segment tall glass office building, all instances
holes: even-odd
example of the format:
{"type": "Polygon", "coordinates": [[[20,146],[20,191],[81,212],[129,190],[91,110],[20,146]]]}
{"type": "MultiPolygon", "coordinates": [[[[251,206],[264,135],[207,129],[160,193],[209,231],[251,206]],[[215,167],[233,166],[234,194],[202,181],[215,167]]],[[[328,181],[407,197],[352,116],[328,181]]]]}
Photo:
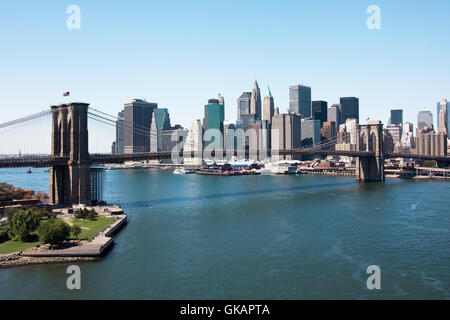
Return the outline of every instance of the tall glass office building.
{"type": "Polygon", "coordinates": [[[391,115],[391,124],[393,125],[397,125],[399,126],[403,124],[403,110],[401,109],[392,109],[390,113],[391,115]]]}
{"type": "Polygon", "coordinates": [[[417,121],[417,125],[418,129],[422,129],[426,127],[429,127],[433,125],[433,117],[431,111],[427,110],[423,110],[418,113],[417,121]]]}
{"type": "MultiPolygon", "coordinates": [[[[215,129],[219,130],[222,134],[221,140],[223,140],[223,131],[224,113],[224,105],[219,103],[219,99],[208,99],[208,104],[204,106],[204,121],[205,119],[204,126],[205,132],[211,129],[215,129]]],[[[206,146],[213,141],[212,139],[204,142],[206,146]]],[[[217,144],[216,147],[220,147],[223,146],[223,141],[221,145],[217,144]]]]}
{"type": "Polygon", "coordinates": [[[115,142],[114,147],[111,152],[114,153],[120,154],[124,153],[124,111],[122,111],[118,113],[118,119],[116,122],[116,138],[115,142]]]}
{"type": "Polygon", "coordinates": [[[153,112],[157,107],[157,103],[152,103],[139,99],[134,99],[133,101],[124,105],[124,153],[146,152],[150,152],[150,129],[152,120],[153,112]]]}
{"type": "Polygon", "coordinates": [[[445,99],[440,102],[437,102],[437,111],[436,115],[437,119],[437,126],[436,126],[439,130],[439,119],[440,111],[445,108],[446,110],[446,118],[447,116],[446,124],[447,128],[447,133],[450,134],[450,130],[449,132],[450,126],[450,101],[448,101],[445,99]]]}
{"type": "Polygon", "coordinates": [[[335,128],[336,132],[337,132],[341,123],[340,109],[340,105],[338,104],[333,104],[329,109],[328,107],[327,117],[328,122],[334,122],[335,124],[335,128]]]}
{"type": "Polygon", "coordinates": [[[342,97],[340,98],[341,114],[341,123],[345,123],[347,119],[356,119],[357,123],[359,123],[359,99],[355,97],[342,97]]]}
{"type": "Polygon", "coordinates": [[[308,147],[319,144],[321,141],[321,125],[320,120],[319,120],[311,118],[307,119],[302,119],[301,122],[301,143],[302,147],[308,147]]]}
{"type": "Polygon", "coordinates": [[[153,114],[151,127],[150,134],[150,151],[155,152],[162,151],[162,134],[163,130],[171,130],[170,116],[167,108],[156,108],[153,114]]]}
{"type": "Polygon", "coordinates": [[[289,87],[289,109],[290,113],[297,113],[304,117],[311,117],[312,113],[311,108],[312,110],[311,99],[311,88],[306,86],[300,85],[294,85],[289,87]]]}
{"type": "Polygon", "coordinates": [[[327,111],[328,113],[328,105],[326,101],[313,101],[312,104],[312,117],[317,120],[320,120],[321,124],[322,124],[327,121],[328,116],[327,111]]]}

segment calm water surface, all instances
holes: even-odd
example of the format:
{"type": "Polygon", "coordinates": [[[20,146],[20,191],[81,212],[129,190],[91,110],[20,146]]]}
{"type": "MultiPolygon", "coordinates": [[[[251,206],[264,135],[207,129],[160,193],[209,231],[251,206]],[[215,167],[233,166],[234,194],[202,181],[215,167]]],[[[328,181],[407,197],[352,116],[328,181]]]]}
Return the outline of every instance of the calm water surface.
{"type": "MultiPolygon", "coordinates": [[[[66,265],[39,265],[0,270],[0,299],[272,299],[417,299],[450,299],[450,184],[442,182],[417,182],[391,179],[385,183],[357,184],[353,178],[313,176],[258,176],[214,177],[194,175],[178,175],[155,169],[105,171],[105,197],[107,201],[122,204],[129,216],[129,224],[116,236],[114,249],[99,262],[81,264],[82,289],[76,292],[66,289],[66,265]],[[369,291],[366,286],[366,268],[373,263],[381,268],[381,290],[369,291]]],[[[29,176],[21,169],[0,169],[0,181],[6,181],[14,185],[48,191],[49,175],[39,168],[29,176]]]]}

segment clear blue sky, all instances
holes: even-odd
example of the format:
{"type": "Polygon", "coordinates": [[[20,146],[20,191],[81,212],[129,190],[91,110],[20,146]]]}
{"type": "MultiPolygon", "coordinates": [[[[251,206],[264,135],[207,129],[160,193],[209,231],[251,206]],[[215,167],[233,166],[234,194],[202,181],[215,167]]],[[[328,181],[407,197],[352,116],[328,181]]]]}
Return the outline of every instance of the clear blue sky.
{"type": "Polygon", "coordinates": [[[256,76],[264,96],[269,83],[277,106],[284,112],[288,107],[288,85],[304,84],[312,87],[312,98],[326,100],[329,104],[338,103],[340,95],[360,97],[360,119],[379,119],[386,122],[390,108],[404,108],[404,120],[416,122],[417,112],[423,108],[431,109],[435,117],[436,101],[450,97],[450,1],[357,0],[335,1],[253,1],[248,0],[204,1],[59,1],[3,1],[0,13],[0,99],[3,122],[43,110],[52,104],[63,102],[62,92],[70,90],[73,100],[88,102],[93,106],[114,114],[121,110],[124,103],[134,98],[144,98],[169,108],[173,124],[178,123],[188,127],[192,119],[203,117],[203,104],[220,92],[226,99],[226,120],[236,120],[236,100],[243,91],[250,91],[256,76]],[[81,7],[81,30],[68,30],[66,9],[71,3],[81,7]],[[373,3],[381,8],[381,30],[368,30],[366,8],[373,3]]]}

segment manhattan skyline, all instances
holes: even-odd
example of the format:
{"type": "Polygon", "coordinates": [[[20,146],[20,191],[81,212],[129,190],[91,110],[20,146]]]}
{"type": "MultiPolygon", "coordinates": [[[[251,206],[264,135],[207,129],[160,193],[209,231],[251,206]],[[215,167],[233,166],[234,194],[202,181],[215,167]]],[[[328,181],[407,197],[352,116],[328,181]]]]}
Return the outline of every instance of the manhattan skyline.
{"type": "Polygon", "coordinates": [[[416,123],[417,112],[424,109],[431,110],[436,125],[435,102],[450,97],[450,80],[445,70],[450,70],[448,37],[449,27],[444,18],[450,6],[447,1],[436,1],[431,8],[422,7],[419,3],[376,1],[381,10],[381,30],[369,30],[366,26],[368,1],[351,1],[343,4],[326,1],[319,3],[285,1],[281,3],[241,2],[177,2],[178,11],[164,4],[136,2],[134,6],[78,1],[81,12],[81,30],[67,30],[66,23],[68,2],[49,1],[43,4],[5,4],[0,17],[0,28],[9,32],[2,35],[3,50],[0,54],[3,73],[1,79],[3,120],[7,121],[46,109],[49,105],[74,100],[83,101],[114,115],[134,98],[142,98],[169,109],[173,122],[188,127],[193,119],[202,119],[204,102],[220,93],[225,99],[225,120],[236,120],[236,100],[243,91],[251,91],[252,83],[257,79],[263,98],[269,85],[277,107],[284,113],[289,107],[289,85],[301,84],[311,87],[312,100],[326,100],[329,106],[339,102],[339,97],[354,96],[359,98],[361,119],[372,118],[386,122],[390,109],[404,109],[404,121],[416,123]],[[71,98],[62,98],[62,92],[71,91],[71,98]],[[204,19],[213,13],[216,19],[204,19]]]}

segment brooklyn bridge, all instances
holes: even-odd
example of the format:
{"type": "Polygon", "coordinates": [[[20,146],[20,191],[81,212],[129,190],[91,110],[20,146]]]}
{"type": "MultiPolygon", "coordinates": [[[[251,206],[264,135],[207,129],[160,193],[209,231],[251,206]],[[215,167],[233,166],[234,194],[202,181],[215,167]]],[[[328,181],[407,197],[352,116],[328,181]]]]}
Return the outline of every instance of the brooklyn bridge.
{"type": "MultiPolygon", "coordinates": [[[[91,200],[91,166],[98,164],[117,163],[128,161],[155,160],[169,159],[173,158],[174,152],[152,152],[117,154],[95,153],[89,152],[89,136],[88,123],[90,119],[96,125],[114,127],[116,118],[113,116],[93,108],[86,103],[69,103],[50,107],[48,110],[12,121],[0,124],[0,142],[13,144],[13,148],[20,148],[20,143],[16,142],[17,135],[21,135],[21,131],[30,124],[40,119],[50,118],[51,124],[43,123],[51,128],[50,141],[50,153],[40,152],[27,153],[0,158],[0,168],[21,167],[50,167],[50,181],[49,194],[51,203],[68,205],[75,204],[88,204],[91,200]],[[10,136],[4,133],[6,129],[11,130],[10,136]]],[[[361,124],[357,126],[356,151],[346,151],[334,150],[334,142],[330,141],[314,146],[294,149],[268,150],[258,150],[257,153],[269,156],[327,156],[331,155],[352,157],[356,158],[356,180],[362,182],[385,181],[384,168],[385,159],[392,158],[409,158],[425,160],[436,160],[439,166],[448,166],[450,162],[450,156],[431,156],[403,153],[388,153],[384,151],[383,134],[383,124],[379,121],[372,121],[367,124],[361,124]]],[[[199,157],[198,152],[187,152],[182,149],[174,151],[178,157],[199,157]]],[[[149,138],[149,133],[142,128],[125,124],[127,130],[133,130],[149,138]]],[[[212,150],[211,156],[223,157],[230,154],[230,150],[212,150]]],[[[34,136],[22,138],[28,143],[35,143],[34,139],[40,139],[34,136]]],[[[236,150],[231,150],[231,155],[242,155],[236,150]]],[[[250,152],[246,149],[244,157],[249,158],[250,152]]]]}

